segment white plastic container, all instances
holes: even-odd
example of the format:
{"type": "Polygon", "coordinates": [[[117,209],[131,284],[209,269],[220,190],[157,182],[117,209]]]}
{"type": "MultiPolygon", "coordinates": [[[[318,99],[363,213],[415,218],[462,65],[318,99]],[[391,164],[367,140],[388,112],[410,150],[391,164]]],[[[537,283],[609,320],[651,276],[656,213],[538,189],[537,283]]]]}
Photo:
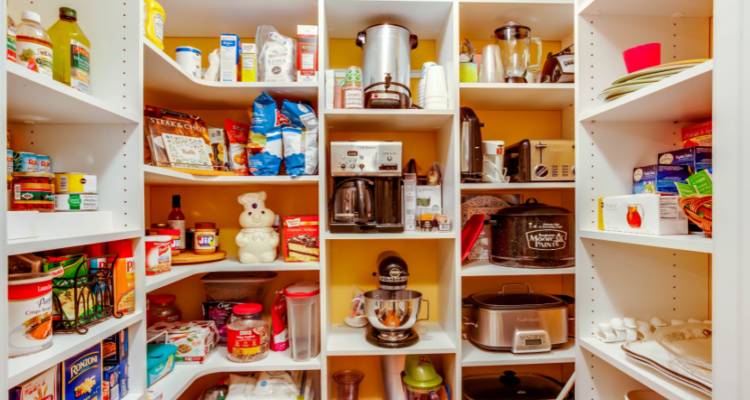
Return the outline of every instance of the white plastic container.
{"type": "Polygon", "coordinates": [[[175,59],[185,73],[197,79],[201,79],[202,59],[202,54],[199,49],[189,46],[180,46],[176,48],[175,59]]]}
{"type": "Polygon", "coordinates": [[[307,361],[317,356],[320,351],[320,313],[319,284],[312,282],[299,282],[285,288],[284,293],[287,303],[287,309],[291,357],[294,361],[307,361]]]}

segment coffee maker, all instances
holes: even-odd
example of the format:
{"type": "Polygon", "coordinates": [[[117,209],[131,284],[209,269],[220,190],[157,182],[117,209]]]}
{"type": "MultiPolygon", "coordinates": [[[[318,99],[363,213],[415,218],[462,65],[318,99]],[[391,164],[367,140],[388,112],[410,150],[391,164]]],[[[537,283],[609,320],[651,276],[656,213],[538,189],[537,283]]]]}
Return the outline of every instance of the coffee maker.
{"type": "Polygon", "coordinates": [[[402,142],[366,141],[343,141],[341,142],[331,142],[330,170],[333,182],[332,196],[329,206],[329,229],[333,233],[403,232],[402,201],[402,142]]]}
{"type": "MultiPolygon", "coordinates": [[[[378,269],[379,289],[369,291],[364,293],[365,303],[365,314],[370,324],[365,335],[368,342],[379,347],[390,348],[398,348],[410,346],[416,343],[419,338],[414,326],[419,319],[420,305],[424,300],[420,292],[406,289],[409,274],[406,261],[394,252],[388,251],[380,254],[378,258],[378,269]]],[[[429,318],[429,304],[428,302],[427,319],[429,318]]]]}

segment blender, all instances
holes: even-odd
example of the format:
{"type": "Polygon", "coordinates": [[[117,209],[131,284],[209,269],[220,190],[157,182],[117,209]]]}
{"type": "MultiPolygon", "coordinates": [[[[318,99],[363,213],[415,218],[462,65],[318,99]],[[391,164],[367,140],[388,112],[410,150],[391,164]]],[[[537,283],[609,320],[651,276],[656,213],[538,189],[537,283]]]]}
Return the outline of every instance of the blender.
{"type": "Polygon", "coordinates": [[[442,378],[436,371],[428,356],[408,355],[406,359],[405,369],[402,373],[402,380],[404,392],[407,400],[439,400],[447,398],[442,378]]]}
{"type": "Polygon", "coordinates": [[[365,333],[367,341],[377,346],[387,348],[399,348],[414,345],[418,340],[418,334],[413,327],[419,321],[429,319],[429,302],[422,298],[421,292],[406,290],[407,282],[409,274],[406,262],[394,252],[383,252],[378,259],[378,272],[380,288],[364,293],[365,303],[365,312],[370,326],[365,333]],[[427,303],[427,317],[423,319],[418,318],[422,301],[427,303]]]}
{"type": "MultiPolygon", "coordinates": [[[[511,21],[503,26],[495,30],[494,33],[501,52],[501,57],[505,73],[505,81],[511,83],[528,83],[527,76],[534,75],[539,75],[542,56],[542,42],[540,38],[530,36],[531,30],[528,26],[521,25],[515,22],[511,21]],[[532,47],[536,46],[536,64],[531,62],[532,47]]],[[[534,78],[534,82],[539,79],[534,78]]]]}

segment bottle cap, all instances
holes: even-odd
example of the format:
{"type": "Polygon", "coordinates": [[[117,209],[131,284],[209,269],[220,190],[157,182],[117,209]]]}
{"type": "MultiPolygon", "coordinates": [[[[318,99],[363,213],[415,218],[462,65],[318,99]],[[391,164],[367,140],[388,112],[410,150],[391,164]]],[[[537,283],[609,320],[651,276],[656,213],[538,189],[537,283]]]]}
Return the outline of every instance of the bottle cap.
{"type": "Polygon", "coordinates": [[[60,7],[59,12],[59,17],[62,19],[77,21],[77,14],[75,9],[68,7],[60,7]]]}
{"type": "Polygon", "coordinates": [[[254,303],[245,303],[243,304],[238,304],[233,307],[232,310],[233,313],[239,315],[252,315],[261,313],[263,308],[262,304],[254,303]]]}
{"type": "Polygon", "coordinates": [[[33,11],[30,11],[26,10],[28,11],[23,11],[22,16],[22,20],[26,20],[38,23],[41,23],[41,18],[39,14],[33,11]]]}

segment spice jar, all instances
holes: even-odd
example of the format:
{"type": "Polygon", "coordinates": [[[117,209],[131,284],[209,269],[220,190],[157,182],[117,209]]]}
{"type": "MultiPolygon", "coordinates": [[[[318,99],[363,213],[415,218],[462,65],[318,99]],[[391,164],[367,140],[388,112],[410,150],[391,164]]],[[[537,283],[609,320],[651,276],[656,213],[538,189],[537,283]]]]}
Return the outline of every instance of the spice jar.
{"type": "Polygon", "coordinates": [[[181,312],[174,303],[176,299],[175,295],[169,294],[151,294],[147,296],[148,304],[147,325],[151,325],[158,322],[176,322],[181,320],[181,312]]]}
{"type": "Polygon", "coordinates": [[[218,234],[215,223],[209,222],[200,222],[195,224],[195,227],[193,243],[193,249],[196,254],[212,254],[216,252],[217,248],[217,244],[218,234]]]}
{"type": "Polygon", "coordinates": [[[262,305],[254,303],[246,303],[234,306],[232,310],[232,316],[227,327],[227,358],[232,361],[237,362],[248,362],[257,361],[263,359],[267,356],[269,349],[269,337],[268,322],[257,319],[262,310],[262,305]]]}

